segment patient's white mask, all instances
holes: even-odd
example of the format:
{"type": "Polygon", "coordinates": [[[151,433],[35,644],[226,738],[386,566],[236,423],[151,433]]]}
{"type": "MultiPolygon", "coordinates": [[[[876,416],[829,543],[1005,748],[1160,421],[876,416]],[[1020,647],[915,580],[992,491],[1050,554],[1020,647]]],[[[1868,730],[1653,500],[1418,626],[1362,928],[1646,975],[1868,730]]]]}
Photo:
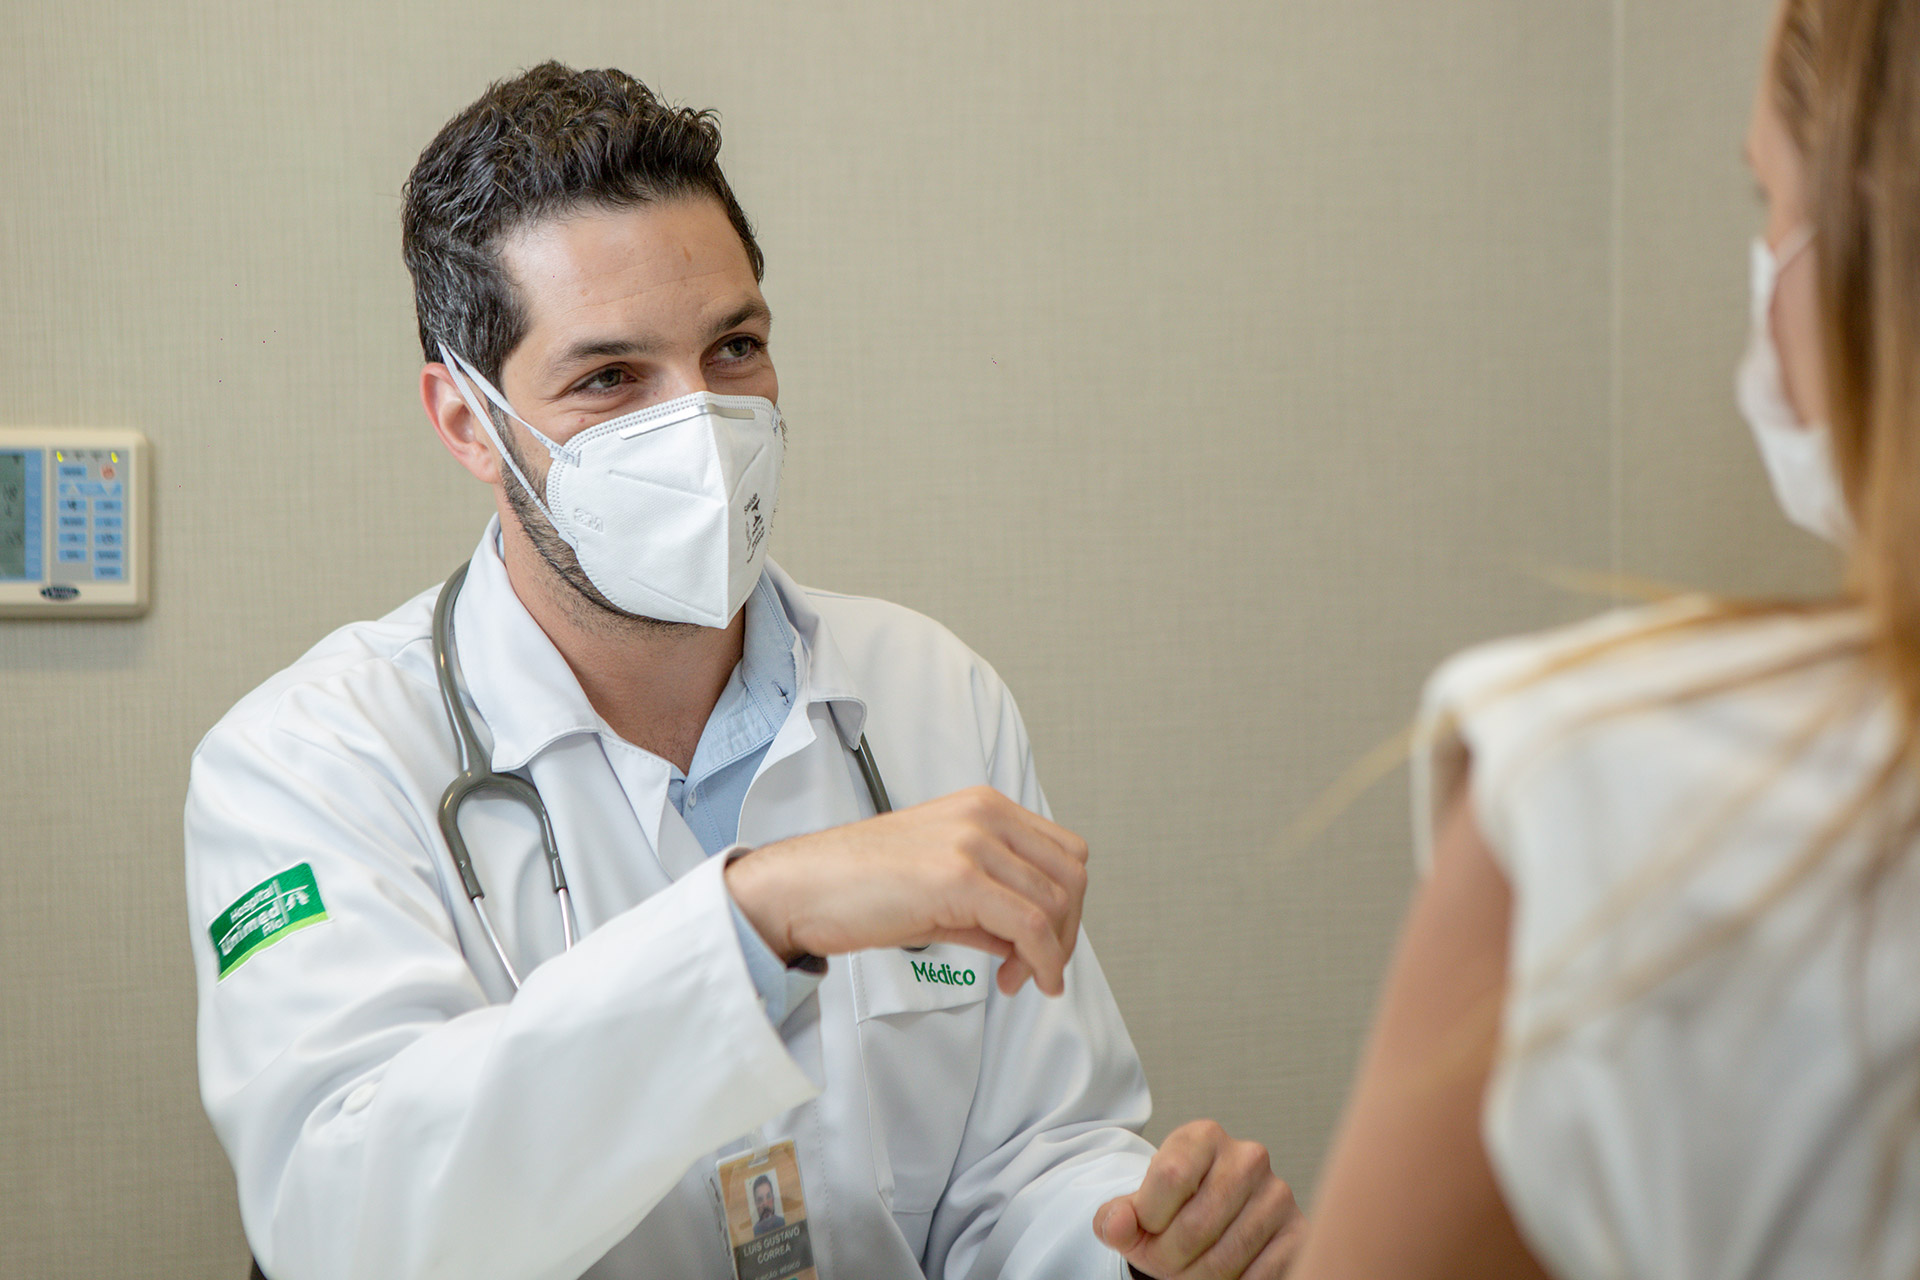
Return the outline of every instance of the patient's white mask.
{"type": "Polygon", "coordinates": [[[643,617],[725,628],[751,593],[762,571],[784,456],[784,428],[777,407],[765,398],[698,392],[594,425],[559,445],[518,415],[500,392],[460,354],[442,349],[446,365],[466,404],[481,421],[514,475],[575,554],[588,580],[617,608],[643,617]],[[517,466],[474,387],[545,446],[551,460],[544,499],[517,466]]]}
{"type": "Polygon", "coordinates": [[[1751,331],[1748,348],[1735,380],[1739,405],[1755,437],[1779,504],[1793,524],[1842,547],[1851,540],[1854,529],[1832,457],[1830,429],[1825,423],[1803,424],[1787,397],[1778,349],[1772,334],[1771,315],[1779,275],[1811,244],[1812,227],[1805,227],[1789,236],[1777,257],[1762,237],[1755,238],[1752,253],[1751,331]]]}

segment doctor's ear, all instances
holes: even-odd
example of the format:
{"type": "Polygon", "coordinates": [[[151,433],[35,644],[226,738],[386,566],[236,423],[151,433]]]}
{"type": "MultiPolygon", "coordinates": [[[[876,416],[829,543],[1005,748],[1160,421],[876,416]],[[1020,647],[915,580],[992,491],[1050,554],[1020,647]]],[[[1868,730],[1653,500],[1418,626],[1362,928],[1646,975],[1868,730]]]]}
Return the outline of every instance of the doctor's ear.
{"type": "Polygon", "coordinates": [[[499,484],[503,468],[498,454],[484,425],[479,422],[455,383],[445,364],[431,361],[422,367],[420,387],[423,407],[443,445],[474,477],[491,486],[499,484]]]}

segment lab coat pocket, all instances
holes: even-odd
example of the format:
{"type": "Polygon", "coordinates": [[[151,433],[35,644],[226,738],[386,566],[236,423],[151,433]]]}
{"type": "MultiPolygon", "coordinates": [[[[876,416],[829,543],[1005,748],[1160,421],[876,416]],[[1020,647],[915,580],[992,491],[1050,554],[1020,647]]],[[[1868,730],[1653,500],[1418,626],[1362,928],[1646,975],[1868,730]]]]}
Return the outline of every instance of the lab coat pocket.
{"type": "Polygon", "coordinates": [[[850,966],[879,1192],[895,1214],[927,1214],[938,1204],[952,1172],[978,1082],[986,998],[993,980],[994,962],[987,954],[942,944],[919,952],[880,950],[854,954],[850,966]]]}

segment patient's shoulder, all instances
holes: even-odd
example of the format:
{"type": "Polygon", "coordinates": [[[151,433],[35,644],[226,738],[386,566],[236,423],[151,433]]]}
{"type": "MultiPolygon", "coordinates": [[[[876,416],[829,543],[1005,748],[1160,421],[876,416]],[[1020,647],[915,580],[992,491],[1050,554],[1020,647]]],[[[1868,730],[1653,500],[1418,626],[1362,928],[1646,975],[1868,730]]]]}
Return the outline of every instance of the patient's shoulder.
{"type": "Polygon", "coordinates": [[[1653,606],[1611,612],[1574,625],[1476,646],[1443,663],[1427,685],[1414,738],[1416,828],[1423,843],[1471,765],[1477,813],[1497,855],[1512,851],[1514,805],[1574,805],[1588,822],[1647,815],[1661,808],[1708,802],[1760,762],[1776,761],[1827,720],[1849,722],[1839,772],[1865,771],[1873,736],[1858,733],[1857,717],[1884,717],[1891,700],[1865,660],[1867,624],[1858,610],[1836,608],[1761,611],[1736,609],[1702,597],[1684,597],[1653,606]]]}

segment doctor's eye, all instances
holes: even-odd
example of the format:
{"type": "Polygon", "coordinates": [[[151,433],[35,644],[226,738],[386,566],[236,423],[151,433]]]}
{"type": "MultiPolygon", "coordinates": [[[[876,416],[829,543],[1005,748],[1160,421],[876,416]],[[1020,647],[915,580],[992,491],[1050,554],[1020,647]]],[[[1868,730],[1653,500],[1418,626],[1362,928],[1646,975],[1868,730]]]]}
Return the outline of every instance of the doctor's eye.
{"type": "Polygon", "coordinates": [[[605,393],[617,389],[627,377],[626,371],[618,366],[614,366],[595,372],[573,386],[572,393],[605,393]]]}
{"type": "Polygon", "coordinates": [[[754,358],[765,349],[766,343],[754,335],[742,334],[727,338],[718,348],[718,353],[724,360],[735,363],[743,362],[754,358]]]}

